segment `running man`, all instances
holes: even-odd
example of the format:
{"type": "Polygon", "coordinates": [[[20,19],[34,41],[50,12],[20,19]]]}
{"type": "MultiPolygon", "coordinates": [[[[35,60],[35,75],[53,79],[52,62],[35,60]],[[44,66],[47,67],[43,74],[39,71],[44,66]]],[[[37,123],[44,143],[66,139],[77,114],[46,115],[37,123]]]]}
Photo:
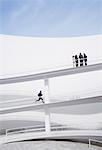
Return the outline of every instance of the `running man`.
{"type": "Polygon", "coordinates": [[[43,104],[44,102],[44,101],[42,97],[43,95],[41,90],[38,94],[39,99],[37,100],[36,101],[36,102],[42,100],[43,104]]]}

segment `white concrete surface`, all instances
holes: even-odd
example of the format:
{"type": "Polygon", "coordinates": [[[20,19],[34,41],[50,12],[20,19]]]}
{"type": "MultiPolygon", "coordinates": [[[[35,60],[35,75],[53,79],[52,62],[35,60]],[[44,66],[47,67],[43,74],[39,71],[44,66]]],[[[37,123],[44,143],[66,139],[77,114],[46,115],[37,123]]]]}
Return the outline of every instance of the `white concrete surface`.
{"type": "MultiPolygon", "coordinates": [[[[0,150],[46,150],[44,149],[49,150],[89,150],[88,146],[89,145],[84,143],[80,143],[65,141],[56,141],[50,140],[52,141],[47,140],[47,141],[42,140],[40,141],[35,141],[23,142],[19,142],[6,144],[0,145],[0,150]]],[[[94,146],[93,147],[92,145],[91,150],[101,150],[102,148],[102,147],[94,146]]]]}

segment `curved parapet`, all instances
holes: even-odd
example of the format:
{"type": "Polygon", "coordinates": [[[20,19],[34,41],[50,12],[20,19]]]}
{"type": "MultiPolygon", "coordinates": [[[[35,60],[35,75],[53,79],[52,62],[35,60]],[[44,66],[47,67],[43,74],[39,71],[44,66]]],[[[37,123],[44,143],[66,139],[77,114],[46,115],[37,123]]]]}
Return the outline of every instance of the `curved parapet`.
{"type": "Polygon", "coordinates": [[[46,133],[44,130],[44,128],[41,128],[34,130],[31,131],[31,129],[28,133],[28,131],[23,132],[25,131],[16,132],[8,134],[4,136],[1,136],[0,139],[0,144],[8,143],[10,142],[14,142],[26,140],[39,139],[82,139],[80,140],[84,139],[87,140],[91,138],[95,138],[102,139],[102,130],[79,130],[73,129],[75,130],[69,130],[68,128],[62,127],[54,127],[50,133],[46,133]]]}
{"type": "Polygon", "coordinates": [[[22,141],[24,140],[41,139],[74,139],[87,140],[91,138],[93,138],[102,139],[102,131],[101,129],[97,130],[96,129],[92,130],[93,129],[85,130],[87,129],[69,128],[68,126],[62,125],[64,126],[60,125],[52,125],[51,127],[51,131],[48,133],[45,132],[45,127],[44,125],[40,125],[38,126],[34,126],[23,128],[18,128],[10,129],[6,130],[6,134],[1,136],[0,139],[0,144],[12,142],[22,141]]]}

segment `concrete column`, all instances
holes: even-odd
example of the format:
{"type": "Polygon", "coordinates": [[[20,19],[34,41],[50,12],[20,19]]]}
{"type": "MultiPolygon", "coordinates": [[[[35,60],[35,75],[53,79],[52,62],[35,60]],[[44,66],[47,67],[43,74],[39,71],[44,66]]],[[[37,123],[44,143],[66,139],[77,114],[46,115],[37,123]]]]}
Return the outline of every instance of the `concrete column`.
{"type": "Polygon", "coordinates": [[[48,108],[45,108],[45,130],[48,135],[50,132],[50,112],[48,108]]]}
{"type": "Polygon", "coordinates": [[[45,103],[49,103],[50,102],[49,97],[49,79],[45,79],[44,81],[45,91],[45,103]]]}
{"type": "MultiPolygon", "coordinates": [[[[50,132],[50,112],[49,108],[46,107],[45,110],[45,129],[47,134],[51,133],[50,132]]],[[[49,103],[50,102],[49,97],[49,79],[45,79],[44,81],[45,91],[45,103],[49,103]]]]}

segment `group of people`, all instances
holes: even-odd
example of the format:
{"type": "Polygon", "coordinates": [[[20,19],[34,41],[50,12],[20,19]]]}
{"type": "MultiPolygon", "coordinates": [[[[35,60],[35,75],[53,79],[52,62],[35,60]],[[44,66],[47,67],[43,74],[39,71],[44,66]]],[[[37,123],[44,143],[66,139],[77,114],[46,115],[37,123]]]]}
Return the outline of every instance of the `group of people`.
{"type": "Polygon", "coordinates": [[[87,64],[87,56],[84,52],[83,56],[80,52],[79,56],[77,55],[73,55],[72,57],[73,63],[73,67],[84,66],[88,65],[87,64]]]}

